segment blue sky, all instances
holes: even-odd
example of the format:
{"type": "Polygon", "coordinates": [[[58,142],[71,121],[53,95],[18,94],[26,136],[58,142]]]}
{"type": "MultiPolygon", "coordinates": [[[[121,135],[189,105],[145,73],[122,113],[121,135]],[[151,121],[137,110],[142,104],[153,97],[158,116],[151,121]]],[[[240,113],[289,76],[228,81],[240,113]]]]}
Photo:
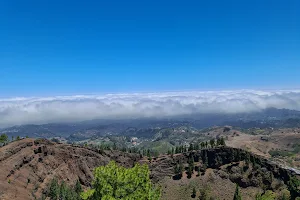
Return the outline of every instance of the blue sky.
{"type": "Polygon", "coordinates": [[[88,0],[84,1],[32,0],[0,1],[0,97],[64,95],[75,94],[148,91],[199,90],[255,88],[300,88],[300,2],[296,0],[280,1],[276,0],[218,1],[114,1],[100,1],[88,0]]]}

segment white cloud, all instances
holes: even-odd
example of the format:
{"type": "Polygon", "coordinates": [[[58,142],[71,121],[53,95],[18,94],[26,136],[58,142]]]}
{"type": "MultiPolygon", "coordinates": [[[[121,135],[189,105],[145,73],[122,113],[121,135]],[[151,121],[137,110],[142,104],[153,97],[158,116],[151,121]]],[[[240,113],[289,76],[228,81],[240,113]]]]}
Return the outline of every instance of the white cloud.
{"type": "Polygon", "coordinates": [[[86,120],[99,118],[117,118],[140,117],[153,117],[174,116],[183,114],[204,113],[234,113],[258,111],[270,107],[300,110],[300,90],[286,91],[287,90],[275,91],[239,90],[237,91],[206,91],[184,92],[145,93],[119,94],[95,95],[81,95],[71,96],[41,97],[0,99],[0,126],[5,126],[30,123],[40,123],[74,121],[86,120]]]}

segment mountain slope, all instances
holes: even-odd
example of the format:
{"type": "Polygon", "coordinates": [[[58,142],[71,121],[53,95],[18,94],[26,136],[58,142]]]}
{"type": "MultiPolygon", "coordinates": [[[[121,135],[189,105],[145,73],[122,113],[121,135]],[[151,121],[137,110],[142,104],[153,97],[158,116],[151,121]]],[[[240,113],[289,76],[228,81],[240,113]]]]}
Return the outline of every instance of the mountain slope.
{"type": "Polygon", "coordinates": [[[22,200],[38,198],[47,190],[49,182],[55,177],[73,186],[78,179],[85,189],[90,186],[93,178],[93,169],[98,166],[105,165],[112,160],[126,167],[131,167],[138,162],[148,164],[151,171],[151,178],[153,182],[162,185],[162,199],[189,199],[193,187],[197,187],[197,190],[209,186],[213,197],[218,197],[222,196],[222,199],[232,199],[235,182],[242,187],[242,193],[246,199],[251,199],[252,196],[264,189],[268,189],[272,190],[278,194],[285,189],[290,178],[298,176],[292,171],[281,167],[261,157],[255,155],[243,150],[227,147],[220,147],[172,155],[162,155],[153,159],[151,162],[145,157],[135,154],[126,153],[118,151],[89,149],[85,147],[54,143],[43,139],[24,139],[22,140],[13,142],[0,148],[0,199],[11,199],[22,200]],[[184,166],[184,171],[180,180],[177,179],[174,169],[179,162],[184,166]],[[192,175],[188,178],[186,171],[192,161],[194,166],[192,175]],[[257,163],[246,165],[244,161],[248,156],[252,163],[257,163]],[[200,177],[196,176],[198,167],[202,173],[200,177]],[[227,190],[223,194],[221,189],[227,190]],[[207,155],[207,161],[204,161],[207,155]]]}
{"type": "Polygon", "coordinates": [[[0,176],[0,199],[34,199],[34,196],[39,197],[49,182],[54,176],[61,180],[65,180],[69,184],[73,184],[79,179],[80,183],[85,186],[89,186],[92,180],[93,175],[92,172],[95,167],[107,164],[110,160],[114,160],[125,166],[130,167],[139,159],[139,155],[130,154],[114,151],[115,152],[107,151],[98,152],[85,148],[77,147],[69,145],[52,143],[46,140],[23,139],[19,141],[13,142],[5,146],[0,148],[0,167],[1,171],[0,176]]]}

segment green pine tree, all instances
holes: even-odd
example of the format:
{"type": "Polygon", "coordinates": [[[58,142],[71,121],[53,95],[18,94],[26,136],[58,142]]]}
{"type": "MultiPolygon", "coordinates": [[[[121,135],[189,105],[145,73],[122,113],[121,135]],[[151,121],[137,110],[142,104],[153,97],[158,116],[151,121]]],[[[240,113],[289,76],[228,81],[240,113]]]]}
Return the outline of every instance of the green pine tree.
{"type": "Polygon", "coordinates": [[[187,170],[187,177],[190,178],[191,178],[193,173],[193,169],[189,166],[187,170]]]}
{"type": "Polygon", "coordinates": [[[197,176],[201,176],[201,174],[200,167],[197,168],[197,174],[198,172],[197,176]]]}
{"type": "Polygon", "coordinates": [[[288,188],[290,192],[292,200],[293,199],[297,198],[295,197],[300,197],[300,179],[298,179],[298,178],[294,176],[289,178],[291,179],[289,180],[287,186],[288,184],[288,188]]]}
{"type": "Polygon", "coordinates": [[[56,178],[52,179],[52,180],[50,184],[49,193],[48,197],[49,196],[51,200],[57,200],[57,199],[59,196],[59,189],[60,191],[59,187],[58,182],[56,178]]]}
{"type": "Polygon", "coordinates": [[[67,196],[68,190],[67,186],[63,180],[62,182],[59,188],[60,188],[59,191],[60,192],[59,195],[60,198],[58,199],[66,200],[67,196]]]}
{"type": "Polygon", "coordinates": [[[197,188],[193,187],[192,196],[192,198],[195,198],[196,196],[196,189],[197,188]]]}
{"type": "Polygon", "coordinates": [[[236,184],[236,188],[233,200],[242,200],[242,198],[240,192],[239,186],[236,184]]]}
{"type": "Polygon", "coordinates": [[[220,140],[220,145],[223,146],[227,145],[225,144],[225,140],[222,136],[220,140]]]}
{"type": "Polygon", "coordinates": [[[194,145],[191,143],[189,146],[188,151],[193,151],[194,149],[194,145]]]}
{"type": "Polygon", "coordinates": [[[203,164],[207,166],[208,166],[208,158],[206,150],[204,153],[203,160],[203,164]]]}
{"type": "Polygon", "coordinates": [[[177,145],[175,149],[175,154],[181,153],[180,152],[179,147],[177,145]]]}
{"type": "Polygon", "coordinates": [[[210,143],[211,148],[214,148],[215,144],[215,140],[213,138],[212,140],[211,138],[210,143]]]}
{"type": "Polygon", "coordinates": [[[79,180],[77,180],[75,185],[74,188],[75,192],[78,194],[79,194],[83,191],[82,188],[82,187],[79,180]]]}
{"type": "Polygon", "coordinates": [[[160,189],[156,188],[151,182],[150,177],[149,178],[150,173],[149,169],[147,165],[141,165],[137,164],[132,168],[126,168],[119,166],[114,162],[110,162],[107,166],[100,166],[94,170],[94,179],[93,184],[91,189],[81,194],[82,199],[95,200],[102,199],[106,200],[113,199],[124,199],[155,200],[160,200],[160,189]]]}
{"type": "Polygon", "coordinates": [[[0,143],[4,143],[4,144],[8,142],[9,140],[7,135],[5,134],[1,134],[0,137],[0,143]]]}

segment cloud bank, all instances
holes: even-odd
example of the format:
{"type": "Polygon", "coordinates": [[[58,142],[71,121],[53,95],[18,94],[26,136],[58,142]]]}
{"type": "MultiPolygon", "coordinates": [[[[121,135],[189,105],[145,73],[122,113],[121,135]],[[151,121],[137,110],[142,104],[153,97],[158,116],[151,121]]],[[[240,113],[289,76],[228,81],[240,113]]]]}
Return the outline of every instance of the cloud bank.
{"type": "Polygon", "coordinates": [[[238,113],[259,111],[270,107],[300,110],[300,90],[280,91],[237,90],[239,91],[206,91],[184,92],[145,93],[93,95],[59,96],[42,98],[37,97],[0,99],[0,127],[33,123],[68,122],[95,119],[104,119],[142,117],[159,117],[174,116],[186,114],[207,113],[238,113]]]}

